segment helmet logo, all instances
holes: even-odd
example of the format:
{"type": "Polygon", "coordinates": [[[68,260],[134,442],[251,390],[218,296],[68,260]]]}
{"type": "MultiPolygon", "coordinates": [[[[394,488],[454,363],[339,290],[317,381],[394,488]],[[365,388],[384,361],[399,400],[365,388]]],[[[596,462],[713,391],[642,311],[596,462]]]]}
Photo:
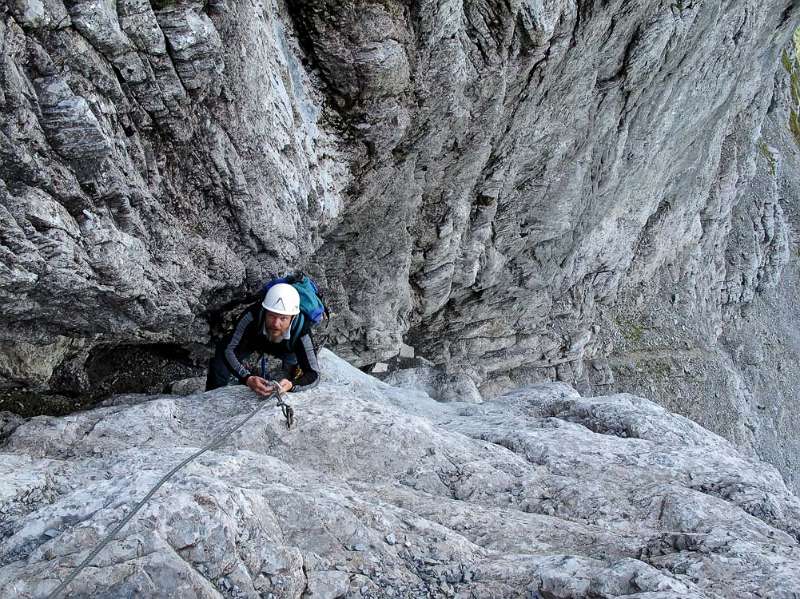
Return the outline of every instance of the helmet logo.
{"type": "Polygon", "coordinates": [[[290,315],[299,314],[300,298],[296,289],[290,285],[284,283],[280,283],[272,286],[268,291],[262,302],[262,308],[281,314],[290,315]]]}

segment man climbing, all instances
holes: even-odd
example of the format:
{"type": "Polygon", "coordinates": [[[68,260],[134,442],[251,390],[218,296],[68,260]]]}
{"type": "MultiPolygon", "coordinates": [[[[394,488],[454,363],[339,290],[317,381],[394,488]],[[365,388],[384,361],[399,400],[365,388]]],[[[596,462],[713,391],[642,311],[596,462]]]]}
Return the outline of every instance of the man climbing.
{"type": "Polygon", "coordinates": [[[282,358],[284,366],[289,365],[287,376],[277,383],[284,392],[295,392],[311,389],[318,383],[320,370],[310,331],[311,323],[300,314],[300,295],[292,285],[285,283],[276,283],[269,288],[262,302],[253,304],[240,317],[232,334],[217,345],[215,356],[210,360],[206,385],[206,391],[227,385],[231,374],[259,395],[268,396],[273,390],[271,384],[267,379],[253,374],[240,362],[255,352],[282,358]]]}

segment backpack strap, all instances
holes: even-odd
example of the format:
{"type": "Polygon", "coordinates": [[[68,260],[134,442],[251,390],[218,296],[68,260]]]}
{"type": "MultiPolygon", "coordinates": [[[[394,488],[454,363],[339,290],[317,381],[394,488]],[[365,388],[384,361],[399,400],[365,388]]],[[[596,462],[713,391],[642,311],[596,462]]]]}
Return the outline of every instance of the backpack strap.
{"type": "Polygon", "coordinates": [[[305,324],[305,317],[301,311],[300,313],[295,316],[292,323],[290,331],[291,339],[291,345],[294,346],[298,339],[302,331],[305,324]]]}

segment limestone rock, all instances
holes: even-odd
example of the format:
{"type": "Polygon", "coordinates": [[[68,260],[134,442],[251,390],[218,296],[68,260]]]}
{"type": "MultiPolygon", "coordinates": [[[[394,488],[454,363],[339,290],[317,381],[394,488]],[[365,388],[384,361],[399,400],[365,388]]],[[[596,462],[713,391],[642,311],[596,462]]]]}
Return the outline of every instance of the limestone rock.
{"type": "MultiPolygon", "coordinates": [[[[481,405],[436,402],[420,390],[391,388],[324,351],[325,381],[312,391],[289,395],[297,417],[295,429],[287,430],[279,411],[269,402],[223,444],[197,458],[169,481],[70,586],[71,594],[227,597],[358,597],[481,596],[575,598],[605,596],[661,597],[791,597],[800,591],[800,501],[788,491],[774,468],[739,454],[727,441],[644,399],[622,395],[584,399],[563,383],[530,386],[481,405]]],[[[57,585],[169,468],[260,405],[248,389],[238,386],[199,395],[120,399],[116,404],[60,418],[38,416],[18,426],[0,451],[0,595],[24,598],[43,596],[57,585]]]]}
{"type": "MultiPolygon", "coordinates": [[[[0,388],[77,397],[102,387],[93,366],[136,348],[155,356],[206,349],[270,273],[300,266],[313,272],[326,289],[336,316],[324,333],[326,343],[361,367],[395,357],[405,341],[448,373],[464,371],[486,398],[539,381],[565,381],[584,392],[633,389],[710,426],[744,449],[768,457],[792,478],[800,450],[783,432],[796,430],[798,369],[787,359],[782,374],[763,376],[732,357],[746,332],[771,330],[767,314],[749,321],[745,312],[770,296],[787,316],[794,301],[779,283],[797,265],[791,232],[797,229],[797,142],[787,125],[800,110],[791,83],[797,64],[793,38],[800,7],[785,0],[713,0],[652,3],[624,0],[602,2],[449,0],[438,1],[270,0],[247,2],[184,0],[11,0],[0,23],[0,388]],[[696,375],[683,376],[687,359],[696,375]]],[[[797,319],[787,318],[772,347],[768,337],[743,354],[779,357],[778,345],[794,343],[797,319]]]]}
{"type": "Polygon", "coordinates": [[[198,393],[202,393],[205,389],[205,385],[206,379],[203,377],[193,377],[191,378],[183,379],[173,382],[169,389],[171,393],[184,396],[198,393]]]}
{"type": "Polygon", "coordinates": [[[386,378],[386,382],[404,388],[421,389],[438,401],[454,401],[466,403],[481,403],[483,400],[475,383],[466,373],[446,373],[434,367],[419,367],[400,369],[393,372],[386,378]]]}
{"type": "MultiPolygon", "coordinates": [[[[4,385],[48,391],[64,385],[63,371],[90,370],[90,361],[120,347],[148,345],[157,352],[209,341],[209,324],[199,313],[216,310],[260,284],[268,272],[298,261],[320,243],[316,230],[337,216],[341,190],[349,178],[331,133],[322,127],[323,105],[305,68],[283,4],[231,5],[227,12],[208,14],[203,2],[77,1],[48,0],[31,3],[13,2],[0,21],[0,45],[4,47],[0,101],[0,274],[3,362],[15,365],[4,385]],[[44,363],[34,357],[64,338],[86,351],[52,354],[44,363]]],[[[65,392],[78,393],[89,391],[83,375],[65,392]]]]}

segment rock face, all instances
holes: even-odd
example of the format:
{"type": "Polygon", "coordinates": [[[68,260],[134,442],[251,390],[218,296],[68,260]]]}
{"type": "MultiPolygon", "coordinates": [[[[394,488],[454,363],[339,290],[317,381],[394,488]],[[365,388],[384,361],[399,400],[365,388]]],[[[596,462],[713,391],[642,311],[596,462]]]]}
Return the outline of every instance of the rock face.
{"type": "MultiPolygon", "coordinates": [[[[542,384],[521,389],[484,404],[437,403],[420,391],[389,387],[324,351],[325,380],[317,389],[289,397],[297,416],[296,427],[287,431],[279,411],[268,404],[220,447],[202,455],[172,478],[70,586],[71,596],[234,597],[505,597],[584,598],[795,597],[800,591],[800,501],[786,489],[775,468],[740,455],[729,442],[648,401],[628,394],[584,399],[564,384],[542,384]]],[[[61,418],[37,417],[16,425],[0,451],[0,596],[41,597],[53,590],[146,491],[173,465],[212,439],[214,431],[239,421],[258,405],[250,391],[240,387],[185,397],[120,396],[103,407],[61,418]]]]}
{"type": "Polygon", "coordinates": [[[315,230],[331,218],[340,202],[339,187],[347,184],[346,160],[338,160],[334,142],[319,126],[322,102],[311,83],[276,6],[177,1],[103,0],[26,2],[13,0],[5,7],[0,32],[3,50],[0,216],[2,261],[0,275],[3,349],[0,361],[0,386],[77,391],[91,385],[91,359],[103,359],[121,346],[175,346],[208,341],[208,307],[230,298],[230,291],[264,280],[267,271],[296,261],[319,244],[315,230]]]}
{"type": "Polygon", "coordinates": [[[670,409],[678,411],[778,466],[792,487],[800,489],[800,446],[795,432],[800,424],[800,411],[797,406],[800,365],[798,361],[798,267],[796,243],[785,245],[785,234],[800,227],[797,200],[800,190],[796,176],[800,163],[796,146],[798,140],[786,125],[798,102],[786,85],[797,78],[798,62],[787,61],[789,68],[776,76],[775,92],[762,127],[759,151],[748,167],[751,176],[735,207],[724,260],[713,266],[727,281],[725,286],[710,288],[698,282],[708,276],[706,260],[710,254],[703,248],[693,250],[680,267],[664,268],[652,281],[627,288],[618,299],[618,306],[605,313],[597,345],[598,353],[609,357],[600,362],[615,375],[605,382],[589,367],[589,379],[595,378],[595,389],[601,392],[623,389],[655,399],[670,409]],[[764,249],[780,247],[792,250],[781,273],[778,255],[764,249]],[[727,295],[729,287],[739,290],[727,295]]]}
{"type": "Polygon", "coordinates": [[[561,379],[587,391],[634,389],[701,421],[745,449],[771,459],[794,482],[800,449],[783,435],[800,421],[792,392],[800,382],[799,366],[761,337],[774,323],[762,314],[742,316],[742,310],[765,301],[786,318],[775,345],[791,347],[797,332],[790,294],[778,287],[783,271],[798,272],[791,234],[795,215],[797,147],[786,126],[799,99],[791,92],[792,34],[800,19],[800,7],[790,0],[614,1],[457,0],[381,1],[8,0],[0,20],[0,391],[53,392],[72,397],[103,386],[103,364],[147,362],[147,356],[167,354],[173,380],[194,374],[173,364],[198,361],[230,302],[257,288],[270,271],[307,266],[326,287],[337,315],[325,335],[341,354],[360,366],[389,358],[406,342],[450,376],[490,397],[529,382],[561,379]],[[778,357],[785,368],[780,375],[762,377],[747,356],[778,357]]]}

